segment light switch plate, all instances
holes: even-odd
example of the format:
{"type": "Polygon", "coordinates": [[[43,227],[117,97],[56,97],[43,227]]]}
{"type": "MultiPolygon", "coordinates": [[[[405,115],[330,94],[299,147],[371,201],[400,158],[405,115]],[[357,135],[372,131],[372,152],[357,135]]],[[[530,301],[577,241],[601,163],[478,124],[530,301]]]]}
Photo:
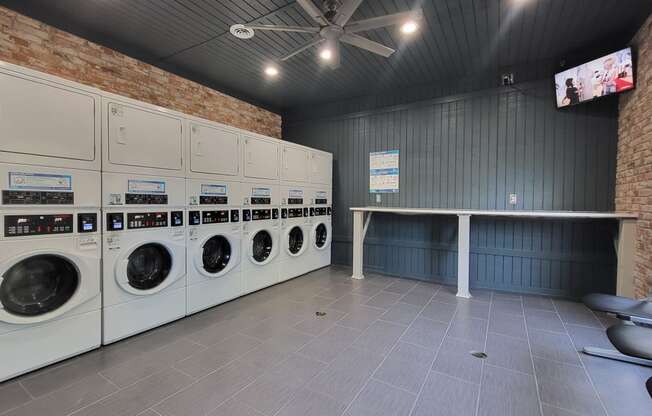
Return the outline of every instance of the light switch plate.
{"type": "Polygon", "coordinates": [[[517,205],[518,201],[518,198],[516,193],[510,193],[509,196],[509,204],[512,205],[517,205]]]}

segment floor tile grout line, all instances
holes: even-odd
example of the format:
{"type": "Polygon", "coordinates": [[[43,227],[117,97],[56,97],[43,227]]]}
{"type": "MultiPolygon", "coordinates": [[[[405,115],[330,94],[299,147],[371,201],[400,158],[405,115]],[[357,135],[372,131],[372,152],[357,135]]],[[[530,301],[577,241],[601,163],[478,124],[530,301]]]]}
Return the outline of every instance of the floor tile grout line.
{"type": "Polygon", "coordinates": [[[410,394],[408,395],[414,396],[414,397],[416,401],[417,394],[413,392],[399,386],[397,386],[389,382],[379,379],[372,375],[370,378],[370,380],[377,382],[404,392],[410,394]]]}
{"type": "MultiPolygon", "coordinates": [[[[479,413],[481,396],[482,390],[484,373],[484,369],[486,364],[485,360],[483,360],[481,365],[480,374],[480,380],[478,390],[478,396],[476,400],[476,404],[475,415],[477,416],[479,413]]],[[[484,347],[483,351],[486,355],[489,333],[489,326],[491,320],[487,319],[487,324],[485,334],[484,347]]],[[[491,312],[494,308],[494,304],[493,299],[494,297],[492,292],[492,294],[489,305],[489,316],[491,316],[491,312]]]]}
{"type": "MultiPolygon", "coordinates": [[[[417,318],[413,318],[415,319],[403,330],[387,353],[369,376],[365,381],[353,398],[348,404],[341,414],[345,414],[351,407],[356,400],[368,385],[370,380],[375,379],[374,375],[375,376],[379,369],[385,362],[400,342],[404,334],[410,329],[417,318]]],[[[432,295],[426,304],[422,306],[417,315],[417,317],[421,314],[439,291],[439,287],[432,295]]],[[[418,398],[418,394],[414,400],[416,402],[418,398]]],[[[374,322],[379,320],[377,318],[374,322]]],[[[363,334],[361,332],[360,336],[363,334]]]]}
{"type": "MultiPolygon", "coordinates": [[[[411,324],[404,329],[390,349],[373,371],[341,414],[345,414],[351,407],[356,400],[368,384],[370,380],[374,379],[377,372],[382,366],[386,360],[396,348],[404,334],[411,328],[416,318],[415,318],[411,324]]],[[[421,314],[439,291],[438,288],[433,294],[428,302],[422,307],[417,315],[417,317],[421,314]]],[[[413,408],[418,399],[418,394],[414,398],[413,408]]],[[[425,380],[421,383],[425,385],[425,380]]],[[[410,412],[413,410],[411,408],[410,412]]]]}
{"type": "Polygon", "coordinates": [[[121,389],[120,386],[119,386],[107,377],[100,371],[96,373],[98,374],[97,375],[106,381],[118,390],[115,391],[117,391],[121,389]]]}
{"type": "MultiPolygon", "coordinates": [[[[312,377],[302,384],[297,390],[280,409],[277,410],[272,416],[278,415],[283,409],[287,407],[296,396],[299,390],[303,388],[314,393],[322,395],[336,402],[336,403],[340,403],[337,398],[333,397],[329,394],[322,392],[316,392],[308,387],[310,383],[322,374],[335,360],[335,358],[329,362],[325,362],[315,358],[309,357],[306,355],[299,352],[300,348],[296,353],[302,357],[308,358],[319,362],[325,364],[323,368],[312,377]]],[[[352,348],[355,342],[362,334],[365,330],[361,330],[359,335],[355,337],[349,347],[345,348],[342,352],[346,351],[348,348],[352,348]]],[[[347,411],[345,409],[341,414],[347,411]]],[[[349,328],[352,329],[357,329],[355,328],[349,328]]]]}
{"type": "Polygon", "coordinates": [[[537,375],[536,367],[534,363],[534,356],[532,348],[532,343],[531,343],[529,326],[525,318],[525,325],[526,337],[530,354],[530,361],[532,366],[534,382],[535,382],[535,386],[538,403],[539,410],[539,414],[543,416],[543,403],[541,397],[539,386],[539,378],[537,375]]]}
{"type": "MultiPolygon", "coordinates": [[[[131,387],[144,380],[171,369],[187,376],[192,379],[191,383],[177,390],[149,407],[154,407],[163,401],[199,382],[203,379],[233,363],[253,349],[253,348],[246,351],[241,355],[226,363],[203,376],[198,378],[190,375],[175,367],[176,362],[167,367],[154,372],[144,377],[142,377],[112,393],[82,407],[69,414],[68,416],[73,415],[86,408],[103,400],[131,387]]],[[[191,356],[184,358],[184,360],[193,357],[191,356]]],[[[147,410],[148,408],[142,410],[147,410]]]]}
{"type": "MultiPolygon", "coordinates": [[[[153,408],[157,406],[174,395],[186,390],[192,386],[197,384],[212,374],[225,368],[241,359],[248,353],[258,347],[254,347],[220,367],[202,377],[197,379],[192,383],[164,398],[150,407],[153,408]]],[[[218,408],[233,398],[242,391],[250,386],[257,381],[271,369],[271,368],[261,372],[255,377],[250,382],[218,404],[213,408],[209,410],[212,411],[218,408]]],[[[276,364],[273,368],[285,362],[291,358],[289,356],[276,364]]],[[[300,348],[289,354],[296,353],[300,348]]],[[[258,409],[252,409],[256,411],[258,409]]]]}
{"type": "MultiPolygon", "coordinates": [[[[73,411],[70,415],[76,413],[85,408],[102,400],[119,392],[120,391],[128,388],[143,380],[153,376],[165,370],[172,369],[181,373],[193,379],[193,383],[189,384],[187,387],[194,384],[202,379],[232,363],[238,360],[242,356],[239,356],[212,371],[204,376],[197,378],[186,373],[174,366],[174,363],[167,367],[142,377],[123,387],[119,387],[109,380],[102,374],[98,371],[96,373],[119,389],[91,403],[73,411]]],[[[26,380],[34,378],[44,374],[47,374],[60,368],[66,367],[73,364],[72,362],[56,366],[42,374],[34,375],[26,378],[26,380]]],[[[198,343],[194,340],[186,335],[179,337],[185,339],[190,342],[198,345],[204,347],[203,351],[215,345],[219,344],[219,342],[208,346],[198,343]]],[[[18,382],[21,386],[34,401],[38,398],[32,395],[22,383],[23,380],[19,380],[18,382]]],[[[156,328],[141,335],[144,338],[155,335],[156,328]]],[[[48,396],[69,386],[65,386],[55,390],[42,396],[48,396]]],[[[212,325],[217,325],[226,321],[227,320],[215,322],[216,323],[212,325]]],[[[163,345],[152,350],[155,351],[166,346],[163,345]]],[[[128,360],[116,364],[116,366],[124,364],[128,360]]],[[[177,391],[171,395],[166,397],[166,399],[177,393],[182,390],[177,391]]],[[[192,354],[192,355],[188,357],[184,357],[184,360],[191,357],[196,354],[192,354]]],[[[253,338],[245,334],[241,334],[251,338],[253,338]]],[[[246,354],[251,350],[247,350],[246,354]]],[[[9,412],[13,409],[8,409],[9,412]]],[[[273,299],[269,301],[270,303],[273,299]]],[[[200,353],[201,351],[197,352],[200,353]]]]}
{"type": "MultiPolygon", "coordinates": [[[[576,348],[571,336],[565,323],[562,318],[562,324],[566,332],[567,337],[569,340],[575,351],[581,367],[584,371],[584,373],[588,379],[594,392],[600,403],[605,415],[609,415],[609,412],[601,396],[596,387],[591,375],[585,365],[579,352],[576,348]]],[[[557,305],[553,300],[553,306],[558,314],[557,305]]],[[[561,314],[560,317],[561,320],[561,314]]]]}
{"type": "MultiPolygon", "coordinates": [[[[433,367],[440,352],[444,342],[452,325],[454,319],[457,313],[458,309],[458,305],[456,305],[455,310],[450,320],[447,325],[446,329],[439,345],[435,350],[433,357],[428,366],[426,376],[422,382],[419,391],[416,396],[416,398],[408,414],[409,415],[413,414],[418,404],[433,367]]],[[[422,312],[428,304],[430,304],[436,295],[441,290],[441,286],[433,294],[429,302],[423,307],[422,312]]]]}

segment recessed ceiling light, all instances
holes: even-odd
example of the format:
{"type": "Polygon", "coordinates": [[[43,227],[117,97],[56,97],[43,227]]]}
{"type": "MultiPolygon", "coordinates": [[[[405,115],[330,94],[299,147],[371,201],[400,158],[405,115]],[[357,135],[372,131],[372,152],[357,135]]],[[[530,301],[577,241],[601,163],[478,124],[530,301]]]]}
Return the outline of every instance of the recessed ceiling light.
{"type": "Polygon", "coordinates": [[[418,27],[417,23],[414,21],[409,21],[404,23],[401,27],[401,31],[406,34],[411,34],[417,31],[418,27]]]}
{"type": "Polygon", "coordinates": [[[320,57],[325,60],[330,60],[332,57],[332,53],[330,49],[322,49],[320,53],[320,57]]]}
{"type": "Polygon", "coordinates": [[[274,77],[278,75],[279,71],[277,67],[270,65],[266,67],[264,71],[266,75],[270,77],[274,77]]]}

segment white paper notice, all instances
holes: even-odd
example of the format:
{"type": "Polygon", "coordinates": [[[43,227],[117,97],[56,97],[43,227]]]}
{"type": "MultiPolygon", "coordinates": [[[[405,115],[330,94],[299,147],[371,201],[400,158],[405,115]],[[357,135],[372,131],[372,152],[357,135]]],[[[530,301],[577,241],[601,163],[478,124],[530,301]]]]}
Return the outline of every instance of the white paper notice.
{"type": "Polygon", "coordinates": [[[392,151],[376,152],[370,153],[370,193],[399,193],[399,150],[390,150],[392,151]]]}

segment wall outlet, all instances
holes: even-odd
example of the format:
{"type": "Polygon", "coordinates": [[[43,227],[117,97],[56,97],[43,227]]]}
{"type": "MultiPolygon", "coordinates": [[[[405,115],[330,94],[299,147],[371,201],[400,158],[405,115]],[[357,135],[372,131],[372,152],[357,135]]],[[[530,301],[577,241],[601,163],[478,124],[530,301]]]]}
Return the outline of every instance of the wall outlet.
{"type": "Polygon", "coordinates": [[[376,203],[381,203],[381,196],[380,194],[376,194],[376,203]]]}
{"type": "Polygon", "coordinates": [[[518,201],[518,197],[516,193],[510,193],[509,196],[509,204],[514,206],[517,205],[518,201]]]}

